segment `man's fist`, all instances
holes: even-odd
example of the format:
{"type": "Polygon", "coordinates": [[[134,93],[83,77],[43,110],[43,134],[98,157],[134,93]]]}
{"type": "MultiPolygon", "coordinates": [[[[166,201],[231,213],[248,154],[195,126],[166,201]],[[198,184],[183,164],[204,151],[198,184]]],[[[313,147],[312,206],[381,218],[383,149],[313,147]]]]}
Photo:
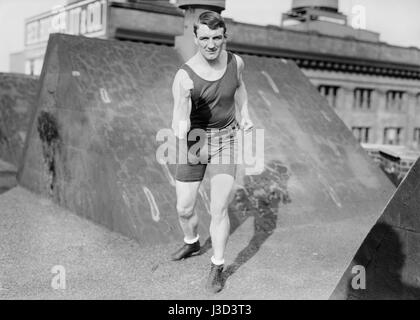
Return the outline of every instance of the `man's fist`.
{"type": "Polygon", "coordinates": [[[243,129],[245,131],[252,129],[254,126],[253,122],[247,117],[243,117],[240,124],[241,129],[243,129]]]}

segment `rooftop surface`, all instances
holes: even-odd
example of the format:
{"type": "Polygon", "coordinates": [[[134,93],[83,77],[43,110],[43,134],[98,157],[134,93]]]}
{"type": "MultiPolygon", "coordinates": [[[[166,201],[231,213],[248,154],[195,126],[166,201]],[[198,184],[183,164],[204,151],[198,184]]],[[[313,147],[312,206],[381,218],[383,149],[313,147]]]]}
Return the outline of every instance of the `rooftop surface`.
{"type": "MultiPolygon", "coordinates": [[[[254,227],[251,220],[244,224],[233,234],[227,251],[226,266],[230,275],[222,292],[216,295],[210,295],[205,292],[204,286],[210,267],[210,252],[179,262],[173,262],[169,260],[170,253],[176,250],[180,244],[160,245],[144,248],[136,242],[93,223],[57,206],[48,200],[37,196],[18,186],[0,196],[0,299],[164,299],[205,299],[257,299],[286,299],[318,297],[320,299],[327,298],[322,275],[313,278],[312,283],[307,283],[297,276],[291,277],[293,269],[312,268],[296,262],[291,264],[283,259],[281,252],[274,253],[277,241],[302,243],[302,229],[289,230],[286,235],[276,232],[266,241],[252,258],[243,265],[234,260],[242,250],[254,251],[245,245],[254,227]],[[51,285],[54,275],[51,270],[55,266],[64,266],[66,274],[66,290],[54,290],[51,285]]],[[[324,236],[326,241],[337,232],[333,225],[324,236]]],[[[327,258],[317,255],[308,248],[308,253],[314,261],[327,258]]],[[[294,250],[291,245],[288,250],[294,250]]]]}

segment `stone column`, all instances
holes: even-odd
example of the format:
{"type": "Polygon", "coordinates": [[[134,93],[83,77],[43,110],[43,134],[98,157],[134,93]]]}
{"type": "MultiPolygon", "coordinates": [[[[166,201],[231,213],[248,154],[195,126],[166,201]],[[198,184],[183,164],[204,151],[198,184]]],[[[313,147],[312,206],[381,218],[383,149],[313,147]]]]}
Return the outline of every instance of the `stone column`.
{"type": "Polygon", "coordinates": [[[325,89],[326,90],[325,86],[320,86],[319,91],[321,95],[325,97],[326,96],[325,92],[326,93],[325,89]]]}
{"type": "Polygon", "coordinates": [[[335,99],[336,109],[339,110],[345,109],[345,104],[344,97],[345,99],[344,93],[344,89],[341,87],[340,86],[337,90],[337,93],[335,99]]]}
{"type": "Polygon", "coordinates": [[[359,109],[361,105],[360,106],[361,91],[358,89],[353,89],[355,90],[354,93],[355,91],[354,98],[354,103],[353,105],[357,111],[359,109]]]}
{"type": "Polygon", "coordinates": [[[193,26],[196,21],[201,13],[205,11],[214,11],[220,14],[225,8],[225,0],[178,0],[177,4],[180,8],[185,10],[184,25],[184,34],[175,38],[175,47],[181,55],[184,61],[186,61],[192,57],[196,52],[197,49],[194,40],[195,36],[193,30],[193,26]]]}
{"type": "Polygon", "coordinates": [[[416,110],[415,114],[418,115],[420,114],[420,93],[417,93],[416,96],[416,106],[415,110],[416,110]]]}
{"type": "Polygon", "coordinates": [[[346,85],[347,86],[342,86],[339,90],[337,94],[337,109],[335,109],[336,112],[340,117],[349,129],[351,130],[353,123],[354,116],[353,115],[354,110],[353,109],[353,96],[354,88],[350,86],[346,85]]]}
{"type": "Polygon", "coordinates": [[[406,131],[405,135],[406,139],[405,140],[405,144],[409,147],[415,147],[414,138],[414,130],[416,126],[416,118],[417,96],[417,92],[409,92],[404,95],[405,96],[404,101],[404,111],[406,115],[406,131]]]}
{"type": "Polygon", "coordinates": [[[392,106],[391,105],[391,93],[388,91],[386,91],[385,94],[386,102],[385,106],[385,110],[390,110],[392,106]]]}
{"type": "Polygon", "coordinates": [[[332,88],[330,88],[328,92],[327,99],[329,104],[331,108],[334,108],[334,92],[332,88]]]}
{"type": "Polygon", "coordinates": [[[354,92],[355,88],[350,86],[346,86],[341,88],[342,93],[341,93],[344,105],[344,109],[348,112],[352,112],[354,104],[354,92]]]}
{"type": "Polygon", "coordinates": [[[377,89],[375,92],[375,99],[373,102],[373,107],[375,108],[376,120],[376,125],[374,130],[375,132],[374,134],[375,138],[374,143],[378,143],[381,144],[383,143],[384,131],[384,126],[382,120],[381,114],[388,111],[386,109],[387,97],[387,93],[385,90],[377,89]]]}
{"type": "Polygon", "coordinates": [[[379,90],[375,89],[371,91],[370,112],[374,115],[375,119],[370,131],[370,142],[375,143],[378,141],[378,134],[377,130],[378,122],[378,116],[379,100],[378,91],[379,90]]]}

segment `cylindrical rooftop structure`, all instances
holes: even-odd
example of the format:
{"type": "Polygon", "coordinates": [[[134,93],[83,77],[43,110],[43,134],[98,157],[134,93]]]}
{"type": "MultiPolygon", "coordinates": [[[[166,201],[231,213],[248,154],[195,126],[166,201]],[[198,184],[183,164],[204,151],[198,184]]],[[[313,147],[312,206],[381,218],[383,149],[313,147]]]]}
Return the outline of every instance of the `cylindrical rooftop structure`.
{"type": "Polygon", "coordinates": [[[178,0],[177,4],[179,8],[183,9],[187,9],[191,7],[203,7],[201,6],[209,7],[213,7],[213,10],[217,12],[221,12],[221,11],[225,10],[225,0],[178,0]]]}
{"type": "Polygon", "coordinates": [[[134,3],[136,2],[141,3],[167,3],[170,1],[168,0],[127,0],[125,1],[134,3]]]}
{"type": "Polygon", "coordinates": [[[328,9],[334,11],[338,11],[339,7],[338,9],[339,4],[338,0],[293,0],[292,5],[292,9],[307,8],[307,7],[328,9]]]}

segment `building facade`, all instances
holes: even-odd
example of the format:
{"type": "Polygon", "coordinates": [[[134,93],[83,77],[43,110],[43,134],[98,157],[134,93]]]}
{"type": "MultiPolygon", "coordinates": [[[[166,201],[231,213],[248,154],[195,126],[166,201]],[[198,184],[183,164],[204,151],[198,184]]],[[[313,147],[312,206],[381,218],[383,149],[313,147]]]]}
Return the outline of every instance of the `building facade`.
{"type": "Polygon", "coordinates": [[[183,33],[183,11],[166,1],[153,0],[137,1],[86,0],[69,0],[65,6],[56,7],[47,12],[26,19],[25,28],[24,53],[11,55],[11,72],[15,71],[18,64],[15,57],[24,56],[24,69],[27,74],[40,75],[49,35],[53,33],[61,33],[106,39],[128,40],[158,43],[173,46],[175,42],[175,36],[183,33]]]}
{"type": "MultiPolygon", "coordinates": [[[[395,145],[403,145],[410,148],[420,150],[420,49],[412,47],[407,48],[390,45],[381,41],[378,33],[351,27],[347,17],[339,11],[339,0],[293,0],[291,10],[283,14],[281,26],[262,26],[236,22],[226,18],[229,32],[228,49],[239,53],[290,59],[294,60],[348,127],[360,143],[395,145]]],[[[25,73],[40,74],[49,33],[58,32],[102,38],[157,43],[172,46],[180,44],[186,27],[184,20],[190,19],[195,10],[208,8],[212,5],[222,11],[225,5],[225,0],[177,0],[180,7],[163,0],[112,1],[108,0],[72,0],[65,6],[26,20],[25,51],[18,56],[25,64],[25,73]]],[[[12,65],[17,70],[19,65],[12,57],[12,65]]]]}
{"type": "MultiPolygon", "coordinates": [[[[283,15],[282,26],[288,29],[341,39],[335,41],[335,45],[342,50],[341,59],[331,56],[325,60],[297,59],[296,61],[345,123],[353,132],[357,140],[362,143],[394,145],[404,145],[418,149],[420,142],[419,118],[420,114],[420,79],[418,74],[420,63],[419,49],[413,48],[401,48],[382,43],[379,34],[365,30],[352,28],[348,24],[348,18],[338,11],[338,0],[293,0],[292,10],[283,15]]],[[[324,39],[317,42],[319,46],[323,46],[324,39]]],[[[328,54],[332,54],[334,50],[328,50],[328,54]]]]}

